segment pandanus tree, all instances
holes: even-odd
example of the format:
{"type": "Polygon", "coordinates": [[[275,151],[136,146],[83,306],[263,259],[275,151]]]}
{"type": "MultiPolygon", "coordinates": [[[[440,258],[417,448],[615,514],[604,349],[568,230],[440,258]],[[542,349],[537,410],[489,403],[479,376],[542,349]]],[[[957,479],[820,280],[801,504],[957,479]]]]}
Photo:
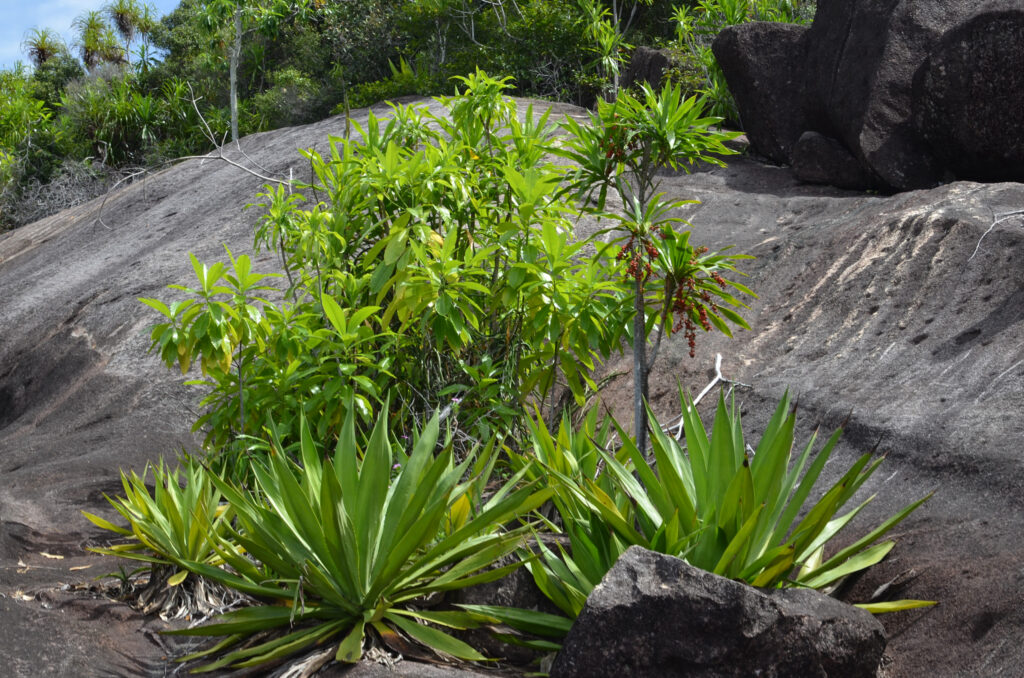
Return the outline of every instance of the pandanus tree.
{"type": "Polygon", "coordinates": [[[104,6],[104,12],[112,23],[113,28],[123,41],[125,58],[130,63],[131,46],[136,39],[143,37],[151,30],[153,22],[151,9],[147,6],[134,0],[113,0],[104,6]]]}
{"type": "Polygon", "coordinates": [[[60,37],[54,30],[47,28],[42,29],[33,28],[26,35],[22,43],[22,47],[35,67],[39,67],[65,49],[60,37]]]}
{"type": "Polygon", "coordinates": [[[124,51],[118,43],[116,35],[111,27],[107,24],[101,11],[96,10],[85,12],[77,17],[72,23],[72,27],[77,33],[75,44],[80,57],[86,68],[91,70],[101,63],[119,63],[125,59],[124,51]]]}

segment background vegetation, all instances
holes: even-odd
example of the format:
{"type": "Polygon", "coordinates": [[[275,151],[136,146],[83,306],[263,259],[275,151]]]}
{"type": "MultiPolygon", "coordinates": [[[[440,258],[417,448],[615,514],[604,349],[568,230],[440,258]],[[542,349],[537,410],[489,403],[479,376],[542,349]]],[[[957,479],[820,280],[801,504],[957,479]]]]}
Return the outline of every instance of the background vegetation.
{"type": "Polygon", "coordinates": [[[140,0],[97,0],[97,7],[74,19],[72,44],[66,45],[50,27],[28,29],[22,45],[27,63],[0,72],[0,229],[18,226],[95,196],[129,172],[188,154],[208,151],[213,144],[199,119],[204,117],[219,142],[230,138],[234,116],[239,135],[318,120],[328,115],[406,95],[451,94],[455,76],[467,76],[477,68],[513,77],[513,94],[565,101],[585,106],[612,95],[634,44],[650,44],[674,49],[678,65],[671,74],[687,94],[706,93],[712,114],[737,120],[708,46],[713,35],[726,24],[756,19],[808,21],[814,4],[806,0],[625,0],[621,2],[533,0],[474,2],[470,0],[361,0],[354,2],[326,2],[322,0],[183,0],[173,12],[160,18],[140,0]],[[53,181],[57,190],[42,190],[53,181]]]}

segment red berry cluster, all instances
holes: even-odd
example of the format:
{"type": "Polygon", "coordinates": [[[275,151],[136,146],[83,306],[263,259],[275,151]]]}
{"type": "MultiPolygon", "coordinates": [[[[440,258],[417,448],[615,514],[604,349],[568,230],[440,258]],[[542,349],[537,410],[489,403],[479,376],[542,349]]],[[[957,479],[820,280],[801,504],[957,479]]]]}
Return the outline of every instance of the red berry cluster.
{"type": "MultiPolygon", "coordinates": [[[[689,354],[691,358],[695,357],[696,343],[696,330],[698,322],[704,331],[708,331],[712,329],[708,316],[708,310],[717,315],[719,309],[707,289],[698,290],[696,278],[690,277],[683,281],[676,287],[673,297],[673,312],[678,319],[670,334],[683,330],[689,346],[689,354]],[[697,314],[697,323],[692,319],[691,314],[695,310],[697,314]],[[690,299],[699,300],[695,305],[690,299]]],[[[709,277],[722,288],[726,288],[726,281],[716,272],[712,272],[709,277]]],[[[690,265],[696,265],[695,259],[690,265]]]]}
{"type": "Polygon", "coordinates": [[[634,280],[646,281],[652,273],[652,267],[651,262],[658,258],[659,253],[656,247],[646,239],[641,238],[638,243],[635,233],[615,257],[619,261],[627,260],[627,275],[634,280]]]}

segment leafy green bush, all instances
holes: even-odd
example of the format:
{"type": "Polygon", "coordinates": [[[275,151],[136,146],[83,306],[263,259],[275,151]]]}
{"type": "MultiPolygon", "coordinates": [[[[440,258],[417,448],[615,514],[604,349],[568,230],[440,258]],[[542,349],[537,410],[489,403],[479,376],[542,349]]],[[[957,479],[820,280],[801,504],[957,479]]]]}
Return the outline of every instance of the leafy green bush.
{"type": "Polygon", "coordinates": [[[332,439],[352,402],[364,426],[389,391],[405,427],[437,408],[453,416],[462,448],[520,427],[522,405],[532,398],[557,400],[560,379],[582,405],[598,361],[618,348],[625,317],[621,284],[606,274],[607,263],[581,256],[584,244],[572,238],[572,208],[561,199],[563,171],[544,158],[554,134],[546,115],[519,120],[513,103],[501,94],[508,84],[479,73],[464,80],[465,93],[446,101],[451,119],[431,117],[424,108],[397,106],[388,122],[371,115],[358,140],[333,138],[329,156],[307,152],[316,180],[310,190],[325,201],[301,210],[302,198],[282,187],[266,189],[257,242],[281,255],[289,285],[283,301],[250,300],[242,282],[254,279],[247,256],[233,262],[233,275],[223,265],[194,263],[200,286],[186,291],[194,300],[172,303],[146,301],[169,319],[154,329],[153,340],[164,361],[186,370],[197,361],[206,375],[206,412],[197,425],[209,427],[209,443],[222,446],[240,435],[258,435],[269,416],[294,438],[301,413],[321,439],[332,439]]]}
{"type": "Polygon", "coordinates": [[[215,566],[223,562],[216,550],[232,517],[231,509],[221,502],[221,494],[202,465],[194,459],[186,459],[180,468],[170,471],[162,462],[152,468],[154,490],[152,495],[145,483],[150,470],[147,466],[140,477],[134,472],[121,474],[124,497],[106,499],[127,522],[127,527],[116,525],[99,516],[83,511],[84,516],[97,526],[128,538],[128,542],[104,548],[90,548],[93,552],[150,563],[150,585],[166,584],[175,587],[187,579],[189,571],[178,566],[182,562],[198,562],[215,566]]]}
{"type": "Polygon", "coordinates": [[[159,100],[138,90],[133,73],[115,66],[94,69],[88,78],[69,85],[62,98],[60,123],[67,154],[78,157],[90,156],[102,164],[118,166],[130,163],[139,164],[143,162],[146,154],[157,144],[163,110],[159,100]]]}
{"type": "Polygon", "coordinates": [[[262,131],[287,125],[310,121],[310,117],[316,97],[316,85],[310,77],[296,68],[290,67],[273,72],[268,76],[269,88],[251,97],[247,102],[251,117],[246,126],[246,131],[262,131]]]}
{"type": "Polygon", "coordinates": [[[0,71],[0,229],[12,226],[21,225],[15,217],[17,203],[26,184],[33,181],[46,181],[52,176],[59,164],[58,144],[60,140],[60,133],[53,123],[53,115],[44,102],[35,96],[31,80],[24,69],[0,71]]]}
{"type": "MultiPolygon", "coordinates": [[[[354,108],[364,107],[410,95],[427,95],[435,93],[442,88],[435,82],[421,61],[414,67],[403,58],[400,58],[398,67],[389,61],[392,76],[383,80],[358,84],[352,88],[348,95],[348,106],[354,108]]],[[[345,113],[346,103],[342,101],[331,112],[336,114],[345,113]]]]}

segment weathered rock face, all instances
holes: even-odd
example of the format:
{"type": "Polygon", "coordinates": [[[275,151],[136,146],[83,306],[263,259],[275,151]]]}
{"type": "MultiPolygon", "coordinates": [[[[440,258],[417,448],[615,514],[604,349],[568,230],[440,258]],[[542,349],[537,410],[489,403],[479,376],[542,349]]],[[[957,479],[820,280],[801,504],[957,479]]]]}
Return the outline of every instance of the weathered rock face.
{"type": "MultiPolygon", "coordinates": [[[[1021,110],[1022,51],[1020,35],[1024,34],[1024,12],[1014,0],[1001,0],[979,6],[974,0],[820,0],[813,24],[802,38],[800,50],[794,50],[792,37],[780,30],[736,26],[725,29],[715,41],[715,50],[741,111],[770,111],[777,107],[776,98],[799,97],[787,107],[798,112],[799,131],[783,125],[754,125],[747,131],[754,146],[773,159],[800,164],[805,157],[783,157],[805,130],[836,139],[878,184],[897,190],[925,189],[954,176],[966,179],[1024,179],[1016,158],[1020,155],[1022,122],[1010,112],[1021,110]],[[792,79],[802,80],[802,87],[789,84],[792,79]],[[802,60],[794,64],[793,53],[800,53],[802,60]],[[773,63],[765,54],[780,54],[773,63]],[[765,72],[751,79],[751,72],[765,72]]],[[[841,166],[827,182],[843,187],[847,170],[841,166]]],[[[801,169],[803,176],[817,176],[819,169],[801,169]]]]}
{"type": "Polygon", "coordinates": [[[671,61],[666,50],[656,49],[644,46],[639,46],[633,52],[620,84],[623,89],[628,88],[637,83],[645,83],[653,89],[657,90],[661,88],[663,76],[671,61]]]}
{"type": "Polygon", "coordinates": [[[874,678],[885,646],[882,626],[868,613],[811,590],[761,590],[693,568],[680,559],[631,546],[593,591],[551,668],[552,678],[641,678],[649,676],[699,678],[762,676],[821,678],[874,678]]]}
{"type": "Polygon", "coordinates": [[[714,54],[728,77],[729,87],[736,101],[742,123],[755,151],[776,162],[790,164],[793,146],[807,126],[802,68],[807,58],[806,27],[768,22],[754,22],[736,26],[722,32],[713,45],[714,54]],[[772,96],[759,96],[758,92],[771,92],[772,96]]]}
{"type": "Polygon", "coordinates": [[[864,190],[874,187],[874,179],[860,164],[856,158],[837,140],[812,131],[805,131],[793,146],[791,157],[795,176],[802,181],[818,184],[830,184],[839,188],[855,190],[864,190]]]}
{"type": "Polygon", "coordinates": [[[1020,180],[1024,175],[1024,23],[1024,6],[1017,0],[1002,0],[985,4],[985,10],[942,36],[932,50],[917,80],[914,98],[916,128],[929,146],[930,151],[957,175],[993,181],[1020,180]]]}

